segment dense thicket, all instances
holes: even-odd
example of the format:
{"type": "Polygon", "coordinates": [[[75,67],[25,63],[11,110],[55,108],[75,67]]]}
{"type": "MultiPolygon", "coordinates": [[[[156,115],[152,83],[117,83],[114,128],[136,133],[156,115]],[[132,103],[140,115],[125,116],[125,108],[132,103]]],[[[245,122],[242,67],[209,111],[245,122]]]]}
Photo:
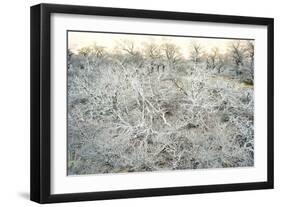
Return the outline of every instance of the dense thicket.
{"type": "Polygon", "coordinates": [[[113,51],[109,51],[105,48],[97,45],[81,48],[78,53],[68,52],[68,174],[85,174],[183,169],[233,167],[254,166],[254,160],[254,99],[253,95],[254,61],[254,45],[252,41],[233,41],[226,53],[222,54],[217,47],[208,53],[198,44],[187,45],[190,52],[188,57],[180,52],[180,48],[169,42],[159,45],[152,42],[145,43],[141,49],[135,47],[134,43],[127,41],[120,45],[113,51]]]}

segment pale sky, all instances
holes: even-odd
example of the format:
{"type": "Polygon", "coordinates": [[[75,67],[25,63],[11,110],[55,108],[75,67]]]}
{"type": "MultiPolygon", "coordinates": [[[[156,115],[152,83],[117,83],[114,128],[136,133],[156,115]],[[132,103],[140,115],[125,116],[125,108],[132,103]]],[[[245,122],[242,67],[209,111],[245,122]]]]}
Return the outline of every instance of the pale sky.
{"type": "MultiPolygon", "coordinates": [[[[68,32],[68,48],[72,50],[76,54],[80,48],[96,44],[99,46],[105,47],[107,51],[111,51],[118,46],[118,42],[129,40],[134,42],[134,44],[137,49],[141,49],[145,43],[153,42],[160,45],[165,42],[169,42],[174,44],[178,46],[183,56],[188,57],[191,44],[195,42],[201,46],[205,52],[209,52],[213,48],[217,47],[222,54],[226,52],[228,47],[232,42],[238,40],[226,39],[205,38],[183,37],[159,36],[146,35],[124,34],[101,33],[87,32],[74,32],[70,31],[72,32],[68,32]]],[[[245,40],[241,40],[242,43],[247,41],[245,40]]]]}

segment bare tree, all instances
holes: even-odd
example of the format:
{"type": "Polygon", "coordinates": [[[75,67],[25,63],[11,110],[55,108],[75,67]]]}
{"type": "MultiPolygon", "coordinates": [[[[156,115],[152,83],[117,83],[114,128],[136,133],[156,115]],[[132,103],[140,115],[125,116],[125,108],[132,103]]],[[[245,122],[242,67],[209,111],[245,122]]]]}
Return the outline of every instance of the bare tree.
{"type": "Polygon", "coordinates": [[[245,53],[245,49],[243,47],[240,41],[235,41],[237,42],[232,43],[231,48],[231,53],[233,60],[237,66],[240,66],[244,64],[245,53]]]}
{"type": "Polygon", "coordinates": [[[201,62],[203,54],[203,49],[200,44],[196,42],[192,42],[190,50],[191,50],[190,57],[191,60],[194,64],[194,68],[192,69],[196,69],[199,62],[201,62]]]}
{"type": "Polygon", "coordinates": [[[105,53],[105,47],[100,46],[96,44],[94,44],[93,47],[93,55],[94,53],[95,57],[100,58],[104,57],[105,53]]]}
{"type": "Polygon", "coordinates": [[[221,55],[219,55],[218,58],[217,66],[216,66],[218,74],[219,73],[221,73],[223,68],[228,64],[227,59],[225,56],[221,55]]]}
{"type": "Polygon", "coordinates": [[[213,48],[210,53],[209,55],[208,53],[207,62],[207,68],[213,69],[212,70],[216,68],[219,62],[219,50],[216,46],[216,48],[213,48]]]}
{"type": "Polygon", "coordinates": [[[144,45],[144,52],[145,56],[153,60],[161,57],[161,50],[160,46],[151,41],[151,42],[148,43],[144,45]]]}
{"type": "Polygon", "coordinates": [[[78,50],[78,54],[83,55],[81,56],[87,57],[91,54],[92,50],[93,49],[89,46],[85,47],[83,47],[78,50]]]}
{"type": "Polygon", "coordinates": [[[245,48],[242,44],[240,40],[238,40],[231,44],[230,49],[230,54],[233,61],[235,65],[236,69],[236,75],[239,76],[237,75],[241,74],[240,67],[244,65],[245,58],[246,56],[245,52],[246,52],[245,48]]]}
{"type": "Polygon", "coordinates": [[[118,45],[116,49],[117,53],[119,51],[123,54],[125,54],[124,58],[122,62],[123,63],[133,63],[137,65],[138,67],[142,67],[143,63],[143,55],[139,48],[137,48],[135,42],[131,40],[121,40],[118,44],[118,45]]]}
{"type": "Polygon", "coordinates": [[[252,65],[254,62],[254,42],[251,40],[247,41],[247,43],[246,52],[251,61],[252,65]]]}
{"type": "Polygon", "coordinates": [[[134,56],[137,52],[137,48],[136,50],[135,43],[133,41],[127,40],[122,40],[119,44],[121,45],[119,46],[122,51],[128,54],[134,56]]]}
{"type": "Polygon", "coordinates": [[[84,56],[85,57],[94,56],[98,58],[100,58],[104,56],[105,52],[105,47],[100,46],[95,43],[93,45],[81,48],[78,52],[79,54],[84,56]]]}
{"type": "Polygon", "coordinates": [[[231,44],[230,49],[230,53],[231,57],[237,68],[244,65],[245,57],[245,49],[242,44],[240,40],[238,40],[231,44]]]}
{"type": "Polygon", "coordinates": [[[171,43],[164,43],[163,45],[162,43],[162,48],[164,52],[164,54],[170,65],[172,65],[178,62],[180,58],[179,48],[175,45],[171,43]]]}
{"type": "Polygon", "coordinates": [[[250,40],[251,41],[247,41],[246,50],[246,54],[249,59],[250,62],[251,78],[254,79],[254,42],[250,40]]]}
{"type": "Polygon", "coordinates": [[[163,57],[161,49],[161,46],[158,44],[156,44],[152,41],[148,42],[150,43],[144,43],[143,54],[144,52],[144,57],[146,58],[150,68],[149,69],[149,73],[152,73],[156,71],[159,73],[160,72],[164,72],[165,68],[165,63],[164,65],[163,57]]]}

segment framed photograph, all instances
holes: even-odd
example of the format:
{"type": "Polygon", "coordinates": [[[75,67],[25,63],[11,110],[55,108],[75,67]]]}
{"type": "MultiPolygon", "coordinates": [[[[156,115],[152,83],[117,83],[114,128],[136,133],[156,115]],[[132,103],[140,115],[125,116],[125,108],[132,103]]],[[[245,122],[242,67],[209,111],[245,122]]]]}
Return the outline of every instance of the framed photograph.
{"type": "Polygon", "coordinates": [[[273,188],[273,20],[269,18],[201,14],[159,11],[46,4],[31,6],[31,200],[42,203],[94,200],[232,191],[244,190],[269,189],[273,188]]]}

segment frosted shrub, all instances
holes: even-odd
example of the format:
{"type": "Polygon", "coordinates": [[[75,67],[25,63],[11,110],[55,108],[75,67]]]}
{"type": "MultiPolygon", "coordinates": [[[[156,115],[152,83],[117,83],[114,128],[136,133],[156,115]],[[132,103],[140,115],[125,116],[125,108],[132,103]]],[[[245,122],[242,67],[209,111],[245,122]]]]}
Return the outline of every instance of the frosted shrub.
{"type": "MultiPolygon", "coordinates": [[[[131,46],[128,54],[124,53],[115,54],[102,51],[102,56],[89,54],[85,48],[81,54],[73,54],[69,57],[68,78],[68,174],[82,174],[132,172],[163,170],[235,167],[254,166],[254,124],[253,112],[254,108],[253,85],[243,83],[238,75],[234,77],[218,71],[220,60],[216,51],[211,68],[206,65],[203,55],[199,54],[199,48],[195,51],[192,62],[178,55],[178,49],[167,43],[163,48],[153,45],[146,48],[145,52],[135,51],[131,46]]],[[[234,66],[224,63],[225,70],[234,66]]]]}

